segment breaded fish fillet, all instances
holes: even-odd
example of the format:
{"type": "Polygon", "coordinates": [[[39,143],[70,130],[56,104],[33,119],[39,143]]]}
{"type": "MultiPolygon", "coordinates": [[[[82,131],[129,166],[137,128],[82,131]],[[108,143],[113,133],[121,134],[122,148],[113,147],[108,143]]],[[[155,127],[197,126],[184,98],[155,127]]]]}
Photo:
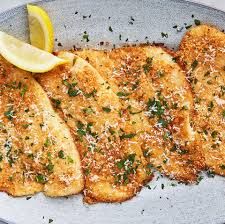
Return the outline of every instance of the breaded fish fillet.
{"type": "Polygon", "coordinates": [[[70,60],[70,64],[61,66],[45,74],[41,74],[37,75],[37,79],[47,93],[55,107],[67,123],[74,135],[75,141],[80,152],[85,176],[85,181],[84,200],[89,203],[100,202],[118,202],[126,200],[134,196],[140,189],[144,183],[152,178],[151,171],[143,155],[140,145],[138,144],[137,133],[130,120],[126,118],[119,99],[109,85],[89,63],[73,54],[66,52],[61,52],[59,56],[70,60]]]}
{"type": "Polygon", "coordinates": [[[200,150],[190,126],[190,115],[193,109],[193,100],[190,88],[185,78],[185,74],[179,65],[175,62],[173,57],[165,50],[161,47],[153,46],[137,46],[135,47],[127,47],[115,49],[108,51],[87,50],[75,51],[76,54],[89,62],[108,82],[112,87],[113,91],[119,96],[129,116],[139,119],[134,125],[138,129],[140,142],[144,154],[150,166],[156,168],[165,174],[180,181],[189,182],[197,181],[198,173],[204,166],[204,160],[200,150]]]}
{"type": "Polygon", "coordinates": [[[45,92],[29,73],[21,70],[10,64],[0,57],[0,190],[8,193],[14,196],[28,195],[43,191],[45,195],[52,196],[64,196],[79,193],[83,188],[84,183],[79,154],[74,143],[68,127],[59,116],[55,113],[45,92]]]}
{"type": "Polygon", "coordinates": [[[202,147],[206,162],[207,167],[214,172],[221,175],[225,175],[225,34],[213,27],[205,25],[200,25],[190,30],[184,37],[180,45],[178,54],[182,62],[185,64],[188,71],[188,76],[192,86],[194,94],[196,114],[193,119],[193,123],[200,136],[202,147]]]}

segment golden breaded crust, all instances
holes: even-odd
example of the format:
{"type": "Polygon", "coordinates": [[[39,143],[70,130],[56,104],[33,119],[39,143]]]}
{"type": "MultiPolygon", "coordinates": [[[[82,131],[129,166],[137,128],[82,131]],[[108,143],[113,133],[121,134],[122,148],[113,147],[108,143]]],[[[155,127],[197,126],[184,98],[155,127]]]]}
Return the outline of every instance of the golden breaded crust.
{"type": "Polygon", "coordinates": [[[134,196],[140,190],[144,183],[152,178],[151,170],[148,165],[143,155],[141,147],[138,143],[137,132],[130,120],[126,118],[119,99],[109,85],[89,63],[73,54],[65,52],[61,52],[58,56],[68,59],[72,62],[67,65],[59,67],[45,74],[37,75],[37,79],[49,96],[57,110],[71,129],[74,136],[75,142],[80,152],[85,176],[85,181],[84,200],[89,203],[102,202],[120,202],[128,199],[134,196]]]}
{"type": "Polygon", "coordinates": [[[186,66],[188,73],[188,77],[191,83],[194,93],[196,114],[193,118],[193,123],[199,135],[207,167],[214,172],[221,175],[225,175],[225,106],[225,48],[225,34],[220,31],[216,28],[206,25],[201,25],[191,29],[189,32],[188,31],[182,40],[178,53],[181,61],[186,64],[186,66]]]}
{"type": "Polygon", "coordinates": [[[193,111],[193,99],[190,87],[186,80],[184,71],[181,68],[174,60],[169,51],[157,46],[138,46],[134,47],[125,47],[108,51],[87,50],[75,51],[74,53],[88,61],[109,83],[114,91],[119,96],[124,107],[129,115],[135,122],[134,126],[138,129],[140,143],[144,154],[150,166],[154,167],[172,178],[186,182],[192,182],[197,180],[199,170],[203,169],[205,164],[204,159],[199,148],[200,147],[190,126],[190,115],[193,111]]]}
{"type": "Polygon", "coordinates": [[[54,111],[46,94],[39,84],[33,78],[30,73],[23,71],[10,64],[0,57],[0,190],[8,193],[14,196],[28,195],[43,191],[45,195],[54,197],[75,194],[82,190],[84,184],[79,155],[68,128],[61,119],[54,111]]]}

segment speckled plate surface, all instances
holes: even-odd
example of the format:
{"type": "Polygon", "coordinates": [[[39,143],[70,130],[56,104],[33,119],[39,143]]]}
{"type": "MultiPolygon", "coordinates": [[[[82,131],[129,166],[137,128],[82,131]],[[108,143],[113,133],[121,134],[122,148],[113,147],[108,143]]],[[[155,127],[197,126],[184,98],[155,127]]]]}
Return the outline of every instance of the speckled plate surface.
{"type": "MultiPolygon", "coordinates": [[[[51,199],[39,194],[29,198],[12,198],[0,192],[0,219],[6,220],[10,223],[23,224],[40,224],[44,223],[71,224],[106,224],[135,224],[139,223],[148,224],[225,224],[225,178],[217,177],[211,178],[205,177],[198,185],[190,186],[181,185],[173,186],[177,184],[164,178],[157,178],[141,191],[133,200],[120,204],[103,204],[89,205],[83,204],[81,195],[65,198],[51,199]]],[[[53,21],[57,40],[55,44],[55,49],[68,49],[74,47],[85,47],[102,48],[116,46],[126,43],[162,42],[171,48],[176,48],[187,27],[194,24],[194,19],[198,19],[202,22],[216,25],[222,29],[225,28],[225,13],[208,7],[180,0],[67,0],[56,0],[54,1],[41,1],[36,3],[47,10],[53,21]],[[90,41],[86,42],[82,37],[85,30],[88,34],[90,41]],[[173,26],[178,25],[179,32],[173,26]],[[102,40],[108,44],[101,45],[102,40]]],[[[28,32],[27,15],[25,5],[0,14],[0,30],[7,32],[23,40],[27,40],[28,32]]]]}

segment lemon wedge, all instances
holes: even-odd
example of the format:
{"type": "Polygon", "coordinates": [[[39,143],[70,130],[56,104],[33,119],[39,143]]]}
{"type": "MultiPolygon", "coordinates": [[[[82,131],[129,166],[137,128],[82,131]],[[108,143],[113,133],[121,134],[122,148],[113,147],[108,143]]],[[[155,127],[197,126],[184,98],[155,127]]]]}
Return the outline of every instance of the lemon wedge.
{"type": "Polygon", "coordinates": [[[30,34],[30,41],[31,45],[46,51],[51,52],[53,51],[54,41],[54,35],[53,26],[51,21],[47,13],[41,8],[37,6],[31,5],[27,5],[30,34]]]}
{"type": "Polygon", "coordinates": [[[14,65],[24,70],[36,73],[39,73],[46,72],[50,70],[56,66],[68,62],[55,56],[48,52],[39,49],[29,44],[23,42],[5,33],[0,31],[0,54],[8,61],[14,65]]]}

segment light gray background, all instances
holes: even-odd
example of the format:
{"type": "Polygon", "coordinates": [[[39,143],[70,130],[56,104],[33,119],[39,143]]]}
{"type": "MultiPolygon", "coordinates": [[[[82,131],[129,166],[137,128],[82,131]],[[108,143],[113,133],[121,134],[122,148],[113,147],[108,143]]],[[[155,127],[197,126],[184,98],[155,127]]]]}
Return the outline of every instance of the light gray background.
{"type": "MultiPolygon", "coordinates": [[[[31,2],[33,1],[31,0],[0,0],[0,12],[4,11],[11,8],[12,7],[26,3],[31,2]]],[[[195,2],[203,3],[217,8],[221,10],[224,10],[225,12],[225,1],[223,0],[192,0],[195,2]]]]}
{"type": "MultiPolygon", "coordinates": [[[[21,5],[25,3],[32,2],[32,0],[0,0],[0,13],[6,10],[16,6],[21,5]]],[[[195,0],[195,2],[198,2],[206,4],[217,8],[225,11],[225,1],[223,0],[195,0]]],[[[31,222],[32,224],[32,219],[30,216],[31,222]]],[[[2,224],[4,223],[0,221],[0,224],[2,224]]],[[[204,204],[202,209],[204,210],[204,204]]],[[[179,188],[176,189],[179,191],[179,188]]],[[[7,200],[7,198],[4,199],[7,200]]],[[[197,197],[196,200],[198,200],[197,197]]],[[[211,201],[207,202],[210,203],[210,202],[211,201]]],[[[151,201],[153,200],[148,200],[151,201]]],[[[210,220],[209,222],[211,223],[210,220]]],[[[21,210],[20,212],[22,212],[21,210]]],[[[82,220],[81,221],[82,223],[82,220]]]]}

